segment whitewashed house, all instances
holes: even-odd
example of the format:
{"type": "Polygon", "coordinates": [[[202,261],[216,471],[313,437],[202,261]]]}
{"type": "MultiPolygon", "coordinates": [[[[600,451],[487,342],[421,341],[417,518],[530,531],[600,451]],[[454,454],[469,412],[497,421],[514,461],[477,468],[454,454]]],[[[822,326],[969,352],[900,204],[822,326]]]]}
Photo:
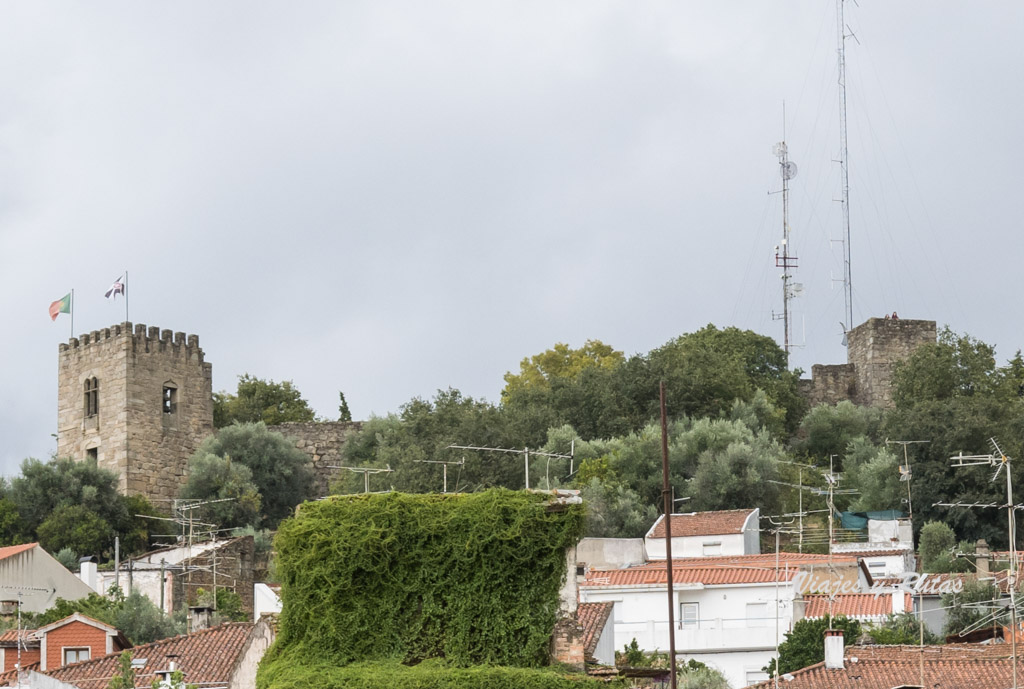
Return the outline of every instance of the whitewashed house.
{"type": "Polygon", "coordinates": [[[851,543],[832,543],[832,553],[847,557],[855,557],[862,561],[872,578],[898,577],[916,571],[916,559],[912,543],[894,542],[855,542],[851,543]]]}
{"type": "MultiPolygon", "coordinates": [[[[854,558],[833,557],[833,568],[828,567],[829,555],[780,553],[776,570],[776,555],[772,553],[673,560],[673,610],[675,617],[675,646],[681,659],[695,659],[721,671],[733,687],[744,687],[767,677],[762,671],[774,655],[776,643],[791,629],[794,618],[794,598],[802,600],[801,582],[827,580],[830,571],[843,570],[856,586],[859,569],[854,558]]],[[[644,651],[666,651],[669,646],[666,562],[657,561],[623,569],[590,569],[579,587],[581,603],[610,602],[615,648],[620,650],[635,638],[644,651]]]]}
{"type": "MultiPolygon", "coordinates": [[[[671,546],[673,558],[693,558],[732,555],[747,555],[760,553],[759,518],[759,508],[674,514],[671,518],[671,546]]],[[[647,560],[665,560],[667,531],[664,515],[661,515],[644,537],[647,560]]]]}

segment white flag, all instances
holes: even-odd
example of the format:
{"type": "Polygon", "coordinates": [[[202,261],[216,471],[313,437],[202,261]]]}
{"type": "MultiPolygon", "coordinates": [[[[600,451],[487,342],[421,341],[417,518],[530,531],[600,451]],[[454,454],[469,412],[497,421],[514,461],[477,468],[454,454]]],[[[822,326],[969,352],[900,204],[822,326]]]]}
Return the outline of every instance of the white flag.
{"type": "Polygon", "coordinates": [[[117,279],[105,293],[105,297],[109,299],[114,299],[116,302],[116,296],[119,294],[123,296],[125,295],[125,284],[124,277],[123,275],[117,279]]]}

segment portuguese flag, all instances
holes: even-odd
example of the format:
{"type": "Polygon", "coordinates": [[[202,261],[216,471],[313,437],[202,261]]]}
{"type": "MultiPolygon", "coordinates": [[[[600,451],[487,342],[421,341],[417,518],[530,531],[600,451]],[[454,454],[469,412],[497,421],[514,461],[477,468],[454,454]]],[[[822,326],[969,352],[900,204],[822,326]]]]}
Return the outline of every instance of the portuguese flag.
{"type": "Polygon", "coordinates": [[[49,313],[51,320],[55,320],[60,313],[71,313],[71,294],[69,293],[60,299],[51,303],[49,307],[49,313]]]}

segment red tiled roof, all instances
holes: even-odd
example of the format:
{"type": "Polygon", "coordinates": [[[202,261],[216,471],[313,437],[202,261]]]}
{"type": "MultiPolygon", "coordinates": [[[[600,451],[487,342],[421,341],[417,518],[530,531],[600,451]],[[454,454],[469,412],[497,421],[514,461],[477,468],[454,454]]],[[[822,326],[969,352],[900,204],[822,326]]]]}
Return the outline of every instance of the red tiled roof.
{"type": "MultiPolygon", "coordinates": [[[[5,648],[17,648],[18,634],[18,629],[11,629],[0,634],[0,647],[5,648]]],[[[39,648],[40,644],[39,640],[31,635],[35,630],[28,630],[22,629],[23,641],[23,648],[39,648]]]]}
{"type": "MultiPolygon", "coordinates": [[[[673,514],[671,518],[673,537],[706,536],[735,534],[742,533],[747,519],[755,510],[751,509],[701,512],[682,514],[673,514]]],[[[655,538],[666,538],[666,532],[664,515],[660,515],[648,537],[655,538]]]]}
{"type": "Polygon", "coordinates": [[[0,560],[2,560],[12,556],[26,551],[36,547],[39,543],[30,543],[13,546],[0,547],[0,560]]]}
{"type": "Polygon", "coordinates": [[[863,550],[841,550],[835,553],[837,555],[852,556],[864,558],[875,557],[900,556],[905,556],[914,552],[908,548],[902,549],[872,550],[869,549],[863,550]]]}
{"type": "MultiPolygon", "coordinates": [[[[776,573],[774,568],[758,567],[732,567],[723,566],[702,568],[696,567],[688,567],[673,571],[673,584],[697,583],[707,585],[717,585],[763,583],[771,583],[776,581],[776,573]]],[[[580,585],[586,587],[619,586],[633,586],[649,584],[659,584],[663,585],[667,583],[667,568],[655,569],[643,567],[620,570],[591,570],[580,585]]],[[[778,573],[778,581],[788,581],[796,575],[798,568],[787,569],[779,568],[778,573]]]]}
{"type": "MultiPolygon", "coordinates": [[[[0,673],[0,686],[16,686],[18,678],[18,673],[16,669],[13,669],[4,673],[0,673]]],[[[34,670],[38,672],[40,664],[38,661],[34,663],[25,665],[23,669],[26,671],[30,670],[34,670]]]]}
{"type": "Polygon", "coordinates": [[[614,603],[610,602],[600,602],[596,603],[580,603],[577,610],[577,619],[584,631],[583,639],[585,657],[592,657],[600,639],[600,635],[604,628],[612,611],[614,603]]]}
{"type": "MultiPolygon", "coordinates": [[[[193,683],[202,686],[212,684],[226,685],[239,655],[244,650],[255,624],[248,622],[236,622],[222,625],[187,635],[182,635],[136,647],[130,651],[133,658],[145,658],[147,662],[143,668],[136,670],[136,682],[138,686],[150,686],[158,671],[168,670],[169,656],[173,656],[178,668],[183,672],[186,683],[193,683]]],[[[103,657],[66,666],[44,673],[56,679],[73,684],[81,689],[105,689],[118,666],[119,654],[114,653],[103,657]]]]}
{"type": "MultiPolygon", "coordinates": [[[[858,618],[871,617],[882,617],[893,613],[892,593],[886,592],[877,596],[873,593],[845,594],[837,595],[832,599],[832,614],[858,618]]],[[[819,618],[827,616],[829,611],[829,596],[825,594],[810,594],[803,596],[806,603],[804,618],[819,618]]],[[[904,593],[905,599],[904,610],[912,610],[912,598],[909,593],[904,593]]]]}
{"type": "MultiPolygon", "coordinates": [[[[673,568],[701,567],[734,565],[739,566],[763,566],[774,568],[776,557],[775,553],[762,554],[700,557],[677,559],[673,558],[673,568]]],[[[790,567],[802,565],[827,565],[829,561],[829,554],[805,554],[786,552],[779,552],[778,559],[780,568],[790,567]]],[[[832,559],[833,564],[844,565],[857,565],[856,558],[847,556],[843,554],[833,554],[832,559]]],[[[637,568],[664,569],[666,560],[654,560],[635,566],[637,568]]]]}
{"type": "MultiPolygon", "coordinates": [[[[1003,645],[990,646],[984,650],[964,645],[951,646],[926,646],[923,651],[914,646],[847,646],[843,669],[826,669],[822,662],[783,676],[786,689],[885,689],[904,685],[920,686],[922,654],[924,662],[924,686],[934,689],[1003,689],[1012,685],[1012,661],[1008,658],[1009,650],[1003,645]]],[[[752,686],[766,689],[773,686],[773,681],[769,680],[752,686]]]]}

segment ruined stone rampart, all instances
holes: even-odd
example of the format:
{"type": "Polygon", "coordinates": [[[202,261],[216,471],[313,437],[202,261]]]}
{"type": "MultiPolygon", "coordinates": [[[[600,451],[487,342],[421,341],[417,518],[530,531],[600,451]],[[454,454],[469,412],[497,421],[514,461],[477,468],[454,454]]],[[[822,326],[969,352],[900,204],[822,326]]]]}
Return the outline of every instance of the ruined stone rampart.
{"type": "Polygon", "coordinates": [[[321,497],[327,495],[330,482],[334,480],[342,470],[333,467],[341,466],[343,462],[343,449],[346,441],[361,429],[362,422],[295,422],[271,426],[269,429],[280,433],[295,442],[297,447],[310,456],[315,478],[314,497],[321,497]]]}

